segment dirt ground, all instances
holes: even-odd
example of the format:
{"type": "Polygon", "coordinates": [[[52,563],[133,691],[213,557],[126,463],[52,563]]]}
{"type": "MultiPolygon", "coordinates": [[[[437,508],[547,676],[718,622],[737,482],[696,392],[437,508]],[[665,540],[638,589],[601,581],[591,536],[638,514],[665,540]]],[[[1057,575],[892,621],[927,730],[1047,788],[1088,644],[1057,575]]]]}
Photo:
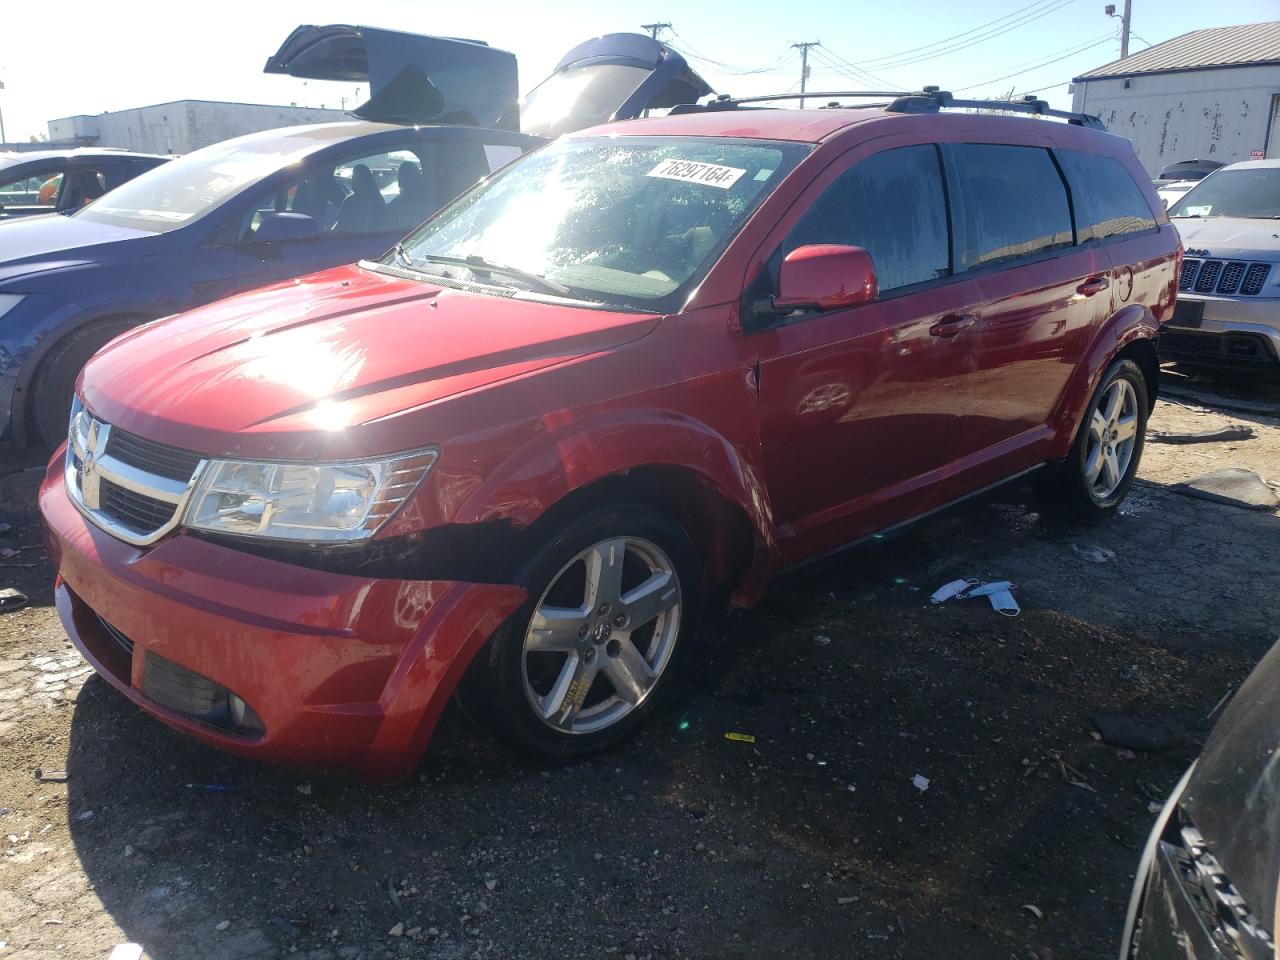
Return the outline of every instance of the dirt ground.
{"type": "Polygon", "coordinates": [[[1280,516],[1186,498],[1170,485],[1223,466],[1242,466],[1280,482],[1280,419],[1219,405],[1241,401],[1280,413],[1280,384],[1170,375],[1174,388],[1201,392],[1201,400],[1161,402],[1150,426],[1164,432],[1249,424],[1255,438],[1190,446],[1149,444],[1135,492],[1119,515],[1100,526],[1047,522],[1023,489],[952,513],[779,582],[757,610],[732,616],[707,638],[696,688],[619,751],[588,762],[550,767],[516,758],[455,712],[447,716],[416,780],[390,789],[259,765],[201,747],[141,714],[90,672],[67,642],[55,614],[32,501],[36,472],[12,472],[0,482],[8,548],[22,551],[0,562],[0,583],[22,588],[33,604],[0,621],[0,958],[106,958],[116,944],[138,943],[153,960],[260,958],[708,958],[955,957],[1036,960],[1113,957],[1135,866],[1153,814],[1211,726],[1210,715],[1275,639],[1280,618],[1280,516]],[[1169,725],[1182,736],[1176,748],[1135,755],[1096,740],[1091,715],[1123,713],[1169,725]],[[927,594],[948,579],[968,577],[1013,579],[1023,615],[1005,619],[980,600],[930,605],[927,594]],[[1092,563],[1073,548],[1105,547],[1115,558],[1092,563]],[[39,782],[34,769],[67,771],[66,783],[39,782]],[[755,744],[725,740],[728,731],[754,735],[755,744]]]}

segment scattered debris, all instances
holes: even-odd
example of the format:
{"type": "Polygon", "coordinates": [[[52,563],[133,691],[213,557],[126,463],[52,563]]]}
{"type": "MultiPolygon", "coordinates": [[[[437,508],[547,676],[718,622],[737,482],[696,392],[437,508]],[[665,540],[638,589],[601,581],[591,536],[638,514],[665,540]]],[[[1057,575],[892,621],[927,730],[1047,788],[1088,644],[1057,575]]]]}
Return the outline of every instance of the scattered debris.
{"type": "Polygon", "coordinates": [[[819,646],[825,646],[831,644],[831,637],[824,635],[817,635],[814,639],[815,644],[819,646]]]}
{"type": "Polygon", "coordinates": [[[917,773],[912,777],[912,785],[922,793],[929,789],[930,782],[929,778],[917,773]]]}
{"type": "Polygon", "coordinates": [[[487,891],[491,892],[495,890],[499,882],[495,879],[487,879],[484,881],[484,885],[487,891]]]}
{"type": "Polygon", "coordinates": [[[7,587],[5,588],[0,588],[0,613],[7,612],[11,612],[22,608],[29,602],[27,596],[14,588],[7,587]]]}
{"type": "Polygon", "coordinates": [[[404,935],[405,929],[405,924],[402,922],[398,922],[388,931],[388,935],[394,937],[400,937],[404,935]]]}
{"type": "Polygon", "coordinates": [[[1038,921],[1043,920],[1044,915],[1042,910],[1035,905],[1030,903],[1021,905],[1020,909],[1030,914],[1038,921]]]}
{"type": "Polygon", "coordinates": [[[1185,444],[1242,440],[1252,438],[1255,434],[1251,427],[1240,424],[1232,424],[1215,430],[1188,432],[1174,432],[1148,431],[1147,438],[1150,442],[1170,444],[1185,444]]]}
{"type": "Polygon", "coordinates": [[[846,906],[858,901],[857,897],[848,896],[846,897],[837,897],[837,904],[840,906],[846,906]]]}
{"type": "Polygon", "coordinates": [[[1173,485],[1170,489],[1181,494],[1245,509],[1273,511],[1280,507],[1280,496],[1255,472],[1239,468],[1224,468],[1183,483],[1173,485]]]}
{"type": "Polygon", "coordinates": [[[41,768],[35,768],[34,775],[36,780],[44,782],[65,782],[69,779],[66,770],[54,770],[46,771],[41,768]]]}
{"type": "Polygon", "coordinates": [[[308,782],[297,785],[296,789],[298,793],[304,796],[310,796],[312,793],[312,785],[308,782]]]}
{"type": "Polygon", "coordinates": [[[757,739],[754,735],[730,731],[724,733],[724,739],[732,741],[753,744],[757,743],[757,739]]]}
{"type": "Polygon", "coordinates": [[[215,925],[215,929],[220,932],[228,929],[230,925],[230,920],[224,919],[215,925]]]}
{"type": "Polygon", "coordinates": [[[1114,551],[1099,545],[1088,545],[1072,544],[1072,551],[1086,561],[1094,563],[1104,563],[1115,559],[1116,555],[1114,551]]]}
{"type": "Polygon", "coordinates": [[[134,943],[117,944],[112,950],[107,960],[140,960],[143,950],[141,945],[134,943]]]}
{"type": "Polygon", "coordinates": [[[1229,398],[1216,395],[1205,394],[1171,385],[1165,383],[1162,378],[1160,393],[1162,398],[1174,397],[1192,401],[1199,404],[1211,404],[1215,408],[1274,416],[1275,412],[1274,404],[1229,398]]]}
{"type": "Polygon", "coordinates": [[[1011,592],[1017,586],[1009,581],[994,581],[983,583],[974,578],[954,580],[937,589],[930,597],[931,603],[941,603],[951,599],[966,599],[982,596],[988,597],[993,609],[1007,616],[1014,617],[1019,614],[1020,609],[1011,592]]]}
{"type": "Polygon", "coordinates": [[[127,858],[132,856],[134,852],[134,847],[130,844],[125,844],[123,852],[123,855],[127,858]]]}
{"type": "Polygon", "coordinates": [[[76,815],[75,819],[82,822],[91,820],[95,815],[95,811],[91,809],[87,809],[76,815]]]}
{"type": "Polygon", "coordinates": [[[1165,750],[1181,742],[1181,736],[1169,726],[1156,722],[1123,715],[1101,714],[1093,717],[1092,721],[1103,741],[1113,746],[1148,752],[1165,750]]]}

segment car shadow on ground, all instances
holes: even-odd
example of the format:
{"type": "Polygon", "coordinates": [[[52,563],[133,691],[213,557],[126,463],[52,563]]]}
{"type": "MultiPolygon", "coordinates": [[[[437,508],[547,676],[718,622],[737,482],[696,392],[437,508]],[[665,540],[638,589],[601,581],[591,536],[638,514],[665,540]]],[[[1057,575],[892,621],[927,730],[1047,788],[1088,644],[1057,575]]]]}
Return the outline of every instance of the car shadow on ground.
{"type": "Polygon", "coordinates": [[[1280,600],[1256,570],[1280,565],[1280,518],[1197,501],[1145,483],[1122,514],[1097,526],[1044,521],[1021,491],[968,507],[779,580],[757,610],[733,614],[709,630],[688,688],[633,740],[607,756],[551,766],[516,756],[452,710],[415,779],[381,788],[239,760],[195,743],[143,715],[96,677],[84,686],[75,708],[68,761],[68,815],[79,862],[116,924],[156,960],[185,958],[411,956],[829,957],[835,943],[867,957],[931,956],[945,942],[953,955],[1106,956],[1113,950],[1150,811],[1195,754],[1211,709],[1269,646],[1280,600]],[[1178,744],[1163,753],[1131,755],[1094,739],[1089,718],[1105,711],[1154,718],[1176,729],[1178,744]],[[1002,618],[980,599],[931,606],[928,593],[956,576],[1015,580],[1023,616],[1002,618]],[[1072,548],[1106,546],[1116,558],[1093,564],[1072,548]]]}

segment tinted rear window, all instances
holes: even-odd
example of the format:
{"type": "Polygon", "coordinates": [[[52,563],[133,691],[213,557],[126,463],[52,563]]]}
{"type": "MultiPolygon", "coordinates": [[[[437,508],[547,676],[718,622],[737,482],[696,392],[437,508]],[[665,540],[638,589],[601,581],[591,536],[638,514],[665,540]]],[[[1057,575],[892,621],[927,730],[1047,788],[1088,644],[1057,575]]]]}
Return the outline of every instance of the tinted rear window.
{"type": "Polygon", "coordinates": [[[1134,234],[1156,229],[1157,224],[1142,192],[1125,167],[1114,158],[1059,149],[1057,156],[1072,187],[1079,242],[1134,234]]]}
{"type": "Polygon", "coordinates": [[[1073,231],[1066,189],[1056,166],[1047,150],[1035,147],[977,144],[961,144],[954,147],[959,178],[967,195],[974,266],[985,266],[1002,261],[1040,254],[1073,244],[1073,231]]]}

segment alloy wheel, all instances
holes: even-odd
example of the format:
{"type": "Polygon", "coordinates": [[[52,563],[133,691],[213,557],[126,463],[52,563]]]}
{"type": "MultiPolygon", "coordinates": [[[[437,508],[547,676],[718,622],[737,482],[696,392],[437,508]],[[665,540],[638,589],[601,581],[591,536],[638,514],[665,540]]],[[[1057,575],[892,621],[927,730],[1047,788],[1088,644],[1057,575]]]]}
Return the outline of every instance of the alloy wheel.
{"type": "Polygon", "coordinates": [[[539,719],[562,734],[586,734],[605,729],[631,713],[648,698],[671,659],[679,633],[681,614],[681,590],[677,570],[668,555],[653,542],[633,537],[616,537],[591,545],[562,568],[539,599],[526,630],[522,654],[525,695],[539,719]]]}
{"type": "Polygon", "coordinates": [[[1109,386],[1092,413],[1089,428],[1089,435],[1084,464],[1085,477],[1095,498],[1103,502],[1118,489],[1129,468],[1137,440],[1138,418],[1137,395],[1132,385],[1127,379],[1119,378],[1109,386]]]}

